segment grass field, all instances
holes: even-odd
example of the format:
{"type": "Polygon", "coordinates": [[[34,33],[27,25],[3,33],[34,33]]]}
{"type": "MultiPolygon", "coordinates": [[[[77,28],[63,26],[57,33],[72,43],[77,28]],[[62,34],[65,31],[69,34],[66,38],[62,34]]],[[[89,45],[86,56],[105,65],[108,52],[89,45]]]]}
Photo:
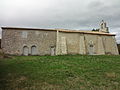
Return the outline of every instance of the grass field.
{"type": "Polygon", "coordinates": [[[97,56],[75,55],[68,55],[66,56],[13,56],[12,58],[0,59],[0,90],[120,90],[120,56],[97,56]]]}

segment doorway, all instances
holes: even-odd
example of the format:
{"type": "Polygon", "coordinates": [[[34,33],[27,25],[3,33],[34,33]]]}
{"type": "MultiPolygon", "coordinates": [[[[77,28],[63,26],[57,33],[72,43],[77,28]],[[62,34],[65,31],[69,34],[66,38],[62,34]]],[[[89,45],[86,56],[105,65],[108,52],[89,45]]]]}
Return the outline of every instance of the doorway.
{"type": "Polygon", "coordinates": [[[31,55],[37,55],[37,50],[36,46],[32,46],[31,49],[31,55]]]}
{"type": "Polygon", "coordinates": [[[91,40],[88,45],[88,51],[89,55],[94,55],[94,42],[91,40]]]}
{"type": "Polygon", "coordinates": [[[23,49],[23,55],[28,56],[29,52],[29,48],[26,46],[24,46],[23,49]]]}
{"type": "Polygon", "coordinates": [[[93,45],[89,45],[89,55],[93,55],[94,53],[94,46],[93,45]]]}
{"type": "Polygon", "coordinates": [[[50,49],[50,53],[52,57],[53,56],[55,55],[55,47],[53,45],[50,49]]]}

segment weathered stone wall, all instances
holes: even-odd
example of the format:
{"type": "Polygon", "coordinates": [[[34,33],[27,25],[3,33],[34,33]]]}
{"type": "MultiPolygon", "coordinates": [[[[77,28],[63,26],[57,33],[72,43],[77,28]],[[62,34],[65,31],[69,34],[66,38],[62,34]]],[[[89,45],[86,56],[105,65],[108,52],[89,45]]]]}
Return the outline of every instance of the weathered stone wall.
{"type": "Polygon", "coordinates": [[[98,42],[98,35],[86,34],[84,34],[85,38],[86,52],[86,54],[97,54],[97,50],[98,42]]]}
{"type": "Polygon", "coordinates": [[[10,30],[4,29],[2,32],[2,48],[4,52],[4,53],[8,54],[17,55],[22,55],[23,53],[23,47],[26,46],[27,46],[29,50],[29,54],[31,54],[31,48],[32,46],[36,46],[37,50],[37,55],[50,55],[51,51],[50,52],[52,46],[53,47],[55,48],[56,42],[56,31],[43,31],[39,30],[41,31],[37,30],[12,30],[14,29],[10,30]],[[26,33],[23,33],[24,32],[26,33]]]}
{"type": "Polygon", "coordinates": [[[109,54],[118,55],[119,54],[118,51],[117,44],[114,36],[102,36],[104,48],[105,50],[105,54],[109,54]]]}
{"type": "Polygon", "coordinates": [[[118,50],[115,38],[115,36],[111,35],[112,36],[108,35],[96,34],[73,32],[66,32],[57,30],[35,30],[13,29],[4,29],[2,32],[2,42],[1,44],[3,52],[7,54],[18,55],[26,55],[30,54],[35,55],[52,55],[57,54],[55,55],[72,54],[84,54],[95,55],[93,54],[102,55],[107,54],[118,55],[118,50]]]}
{"type": "Polygon", "coordinates": [[[60,32],[58,33],[57,46],[58,44],[57,53],[58,51],[57,55],[66,54],[87,54],[94,55],[92,54],[102,55],[107,54],[118,55],[118,51],[117,46],[115,39],[115,37],[113,36],[102,35],[88,34],[74,33],[68,32],[70,33],[66,32],[68,33],[64,32],[60,32]],[[66,49],[66,53],[62,53],[65,52],[64,49],[65,51],[66,49]],[[64,38],[64,41],[61,39],[64,38]],[[65,48],[63,45],[64,42],[65,48]]]}
{"type": "Polygon", "coordinates": [[[80,37],[79,33],[68,33],[60,32],[59,35],[59,45],[60,43],[59,47],[60,46],[59,50],[59,54],[64,54],[62,52],[64,51],[62,50],[66,50],[61,48],[64,48],[64,46],[62,46],[62,43],[66,43],[66,48],[67,53],[65,54],[78,54],[79,50],[79,35],[80,37]],[[62,38],[65,38],[65,41],[62,41],[62,38]]]}

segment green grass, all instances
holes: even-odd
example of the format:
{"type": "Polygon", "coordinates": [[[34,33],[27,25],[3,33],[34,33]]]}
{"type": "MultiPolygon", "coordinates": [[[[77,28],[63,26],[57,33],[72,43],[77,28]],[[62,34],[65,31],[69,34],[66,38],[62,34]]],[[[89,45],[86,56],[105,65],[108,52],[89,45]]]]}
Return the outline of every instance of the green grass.
{"type": "Polygon", "coordinates": [[[66,56],[15,56],[12,58],[0,59],[0,90],[120,90],[120,56],[99,56],[75,55],[68,55],[66,56]]]}

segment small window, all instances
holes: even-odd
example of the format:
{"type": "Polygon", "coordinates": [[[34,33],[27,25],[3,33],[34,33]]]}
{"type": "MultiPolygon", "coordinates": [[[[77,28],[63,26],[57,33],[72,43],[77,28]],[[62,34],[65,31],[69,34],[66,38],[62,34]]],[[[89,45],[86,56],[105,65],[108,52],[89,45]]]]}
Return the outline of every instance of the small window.
{"type": "Polygon", "coordinates": [[[22,34],[22,38],[27,38],[28,32],[27,31],[23,31],[22,34]]]}
{"type": "Polygon", "coordinates": [[[90,47],[93,47],[93,45],[90,45],[90,47]]]}

